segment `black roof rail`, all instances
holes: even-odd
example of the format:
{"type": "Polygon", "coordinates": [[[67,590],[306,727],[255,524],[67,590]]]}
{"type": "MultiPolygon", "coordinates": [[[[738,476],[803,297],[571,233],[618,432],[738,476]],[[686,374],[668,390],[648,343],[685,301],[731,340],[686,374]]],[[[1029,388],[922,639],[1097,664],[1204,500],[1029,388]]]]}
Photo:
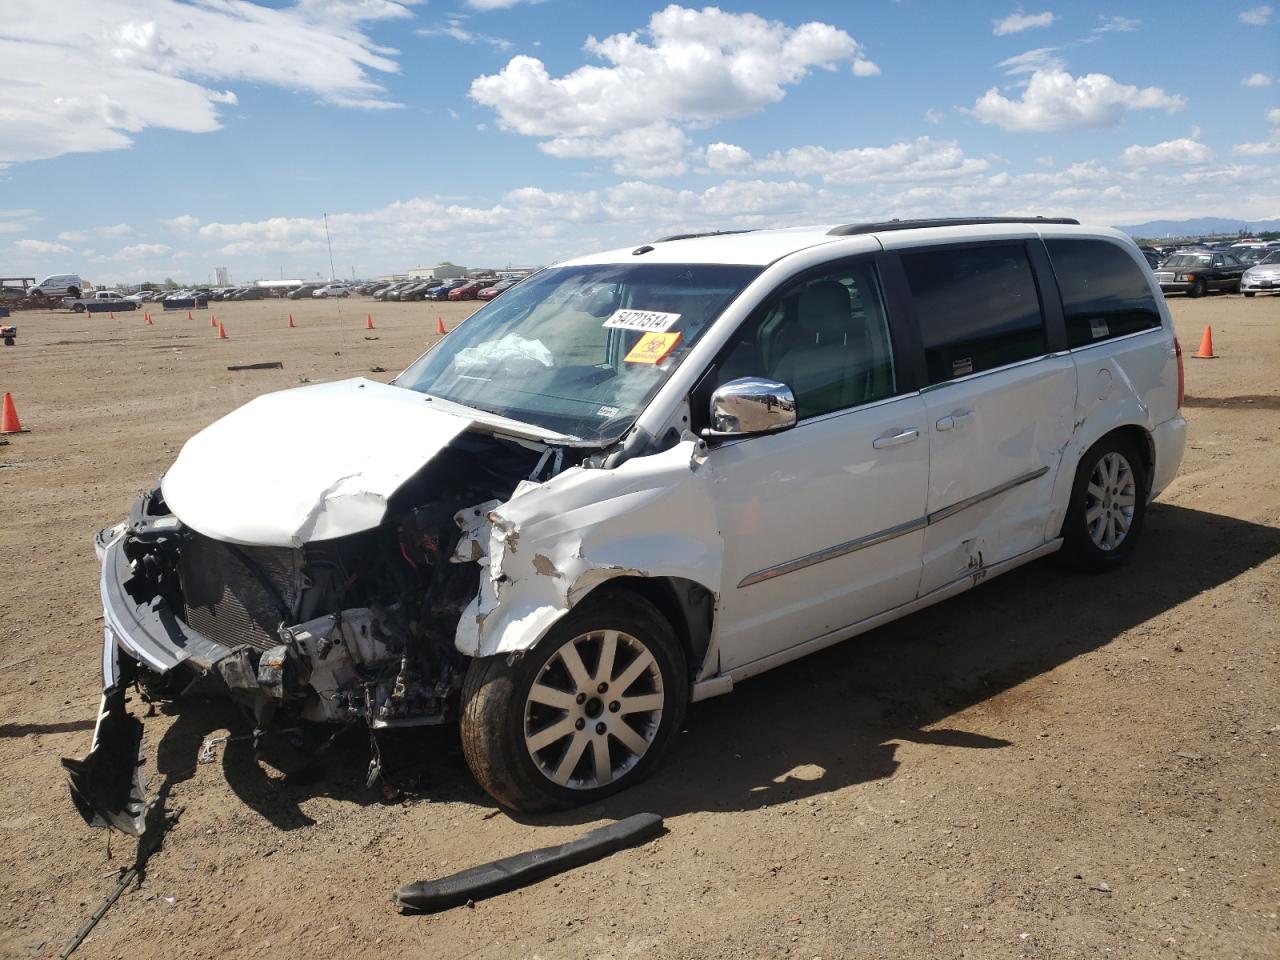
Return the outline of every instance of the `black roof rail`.
{"type": "Polygon", "coordinates": [[[901,230],[953,226],[962,226],[992,224],[1054,224],[1079,225],[1079,221],[1073,218],[1023,217],[962,217],[949,218],[893,220],[880,222],[856,223],[837,226],[827,231],[830,236],[848,236],[901,230]]]}
{"type": "Polygon", "coordinates": [[[661,237],[652,242],[659,243],[707,237],[742,234],[752,232],[756,232],[752,229],[737,229],[735,230],[718,230],[677,234],[661,237]]]}

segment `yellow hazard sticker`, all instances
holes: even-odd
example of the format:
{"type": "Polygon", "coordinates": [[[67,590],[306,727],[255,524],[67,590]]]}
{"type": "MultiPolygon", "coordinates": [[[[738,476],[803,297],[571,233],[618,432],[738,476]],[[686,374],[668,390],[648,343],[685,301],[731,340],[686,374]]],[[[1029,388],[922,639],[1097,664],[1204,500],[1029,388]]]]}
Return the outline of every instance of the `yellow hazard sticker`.
{"type": "Polygon", "coordinates": [[[624,362],[648,364],[657,364],[667,357],[677,344],[681,336],[680,332],[656,333],[652,332],[644,334],[624,358],[624,362]]]}

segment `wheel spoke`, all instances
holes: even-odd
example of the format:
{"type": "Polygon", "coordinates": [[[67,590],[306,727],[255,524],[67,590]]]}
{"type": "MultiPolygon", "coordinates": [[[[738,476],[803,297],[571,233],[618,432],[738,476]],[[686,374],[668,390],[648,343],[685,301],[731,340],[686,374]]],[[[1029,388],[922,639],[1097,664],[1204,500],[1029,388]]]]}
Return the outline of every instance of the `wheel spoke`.
{"type": "Polygon", "coordinates": [[[614,683],[613,688],[619,693],[624,693],[649,667],[657,665],[653,655],[646,650],[642,649],[614,683]]]}
{"type": "Polygon", "coordinates": [[[596,782],[597,786],[610,783],[613,779],[612,766],[609,750],[607,736],[599,735],[592,738],[591,743],[596,782]]]}
{"type": "Polygon", "coordinates": [[[1100,484],[1091,482],[1087,488],[1089,495],[1099,502],[1104,499],[1104,488],[1100,484]]]}
{"type": "Polygon", "coordinates": [[[1099,517],[1103,515],[1104,509],[1101,503],[1097,503],[1086,512],[1086,521],[1090,524],[1094,524],[1099,517]]]}
{"type": "Polygon", "coordinates": [[[594,678],[597,683],[611,683],[618,641],[618,632],[614,630],[604,631],[599,660],[594,678]]]}
{"type": "Polygon", "coordinates": [[[1113,515],[1108,515],[1106,523],[1106,530],[1104,536],[1104,543],[1108,549],[1114,547],[1115,543],[1115,523],[1113,515]]]}
{"type": "Polygon", "coordinates": [[[629,697],[623,697],[619,699],[620,707],[618,714],[623,715],[641,712],[650,712],[663,709],[664,697],[660,692],[629,697]]]}
{"type": "Polygon", "coordinates": [[[1113,455],[1109,454],[1106,458],[1108,484],[1114,486],[1118,478],[1119,472],[1119,460],[1113,455]]]}
{"type": "Polygon", "coordinates": [[[582,660],[575,643],[570,642],[563,645],[558,654],[578,692],[585,692],[594,688],[589,674],[582,660]]]}
{"type": "Polygon", "coordinates": [[[1135,495],[1130,491],[1129,493],[1119,493],[1114,499],[1115,505],[1122,507],[1133,507],[1135,504],[1135,495]]]}
{"type": "Polygon", "coordinates": [[[568,711],[576,705],[574,693],[556,689],[536,682],[532,687],[528,696],[528,700],[544,705],[568,711]]]}
{"type": "Polygon", "coordinates": [[[560,762],[552,774],[551,779],[558,784],[565,787],[579,762],[591,737],[584,732],[577,732],[570,742],[566,751],[560,762]]]}
{"type": "Polygon", "coordinates": [[[534,734],[526,736],[526,744],[531,753],[539,752],[554,743],[575,732],[573,723],[570,718],[566,717],[546,727],[534,734]]]}
{"type": "Polygon", "coordinates": [[[1121,533],[1124,534],[1128,532],[1131,522],[1131,518],[1122,510],[1116,514],[1115,519],[1121,533]]]}
{"type": "Polygon", "coordinates": [[[609,732],[637,757],[643,756],[649,746],[649,741],[628,724],[620,721],[612,726],[609,732]]]}

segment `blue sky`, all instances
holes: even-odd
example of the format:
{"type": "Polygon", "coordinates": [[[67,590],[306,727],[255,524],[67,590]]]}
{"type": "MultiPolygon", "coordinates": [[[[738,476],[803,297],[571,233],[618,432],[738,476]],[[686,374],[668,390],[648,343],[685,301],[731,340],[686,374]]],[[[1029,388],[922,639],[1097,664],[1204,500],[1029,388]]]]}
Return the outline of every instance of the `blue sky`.
{"type": "Polygon", "coordinates": [[[369,276],[448,258],[469,266],[546,263],[595,248],[642,241],[664,232],[928,215],[1038,213],[1112,224],[1208,215],[1261,219],[1280,216],[1280,11],[1258,3],[1127,3],[776,2],[724,3],[714,7],[566,0],[305,0],[257,4],[244,0],[7,0],[0,45],[0,273],[33,275],[74,270],[99,283],[172,277],[204,281],[215,266],[228,266],[235,278],[329,275],[321,214],[328,212],[338,274],[369,276]]]}

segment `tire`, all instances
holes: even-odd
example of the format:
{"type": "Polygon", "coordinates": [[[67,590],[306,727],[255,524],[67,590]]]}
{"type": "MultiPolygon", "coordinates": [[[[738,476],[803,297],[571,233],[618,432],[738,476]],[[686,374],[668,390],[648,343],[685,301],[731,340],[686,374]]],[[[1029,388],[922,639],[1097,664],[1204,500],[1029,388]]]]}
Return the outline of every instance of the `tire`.
{"type": "Polygon", "coordinates": [[[1101,439],[1086,452],[1077,466],[1070,503],[1064,520],[1062,557],[1071,566],[1091,572],[1107,572],[1121,565],[1133,551],[1141,535],[1145,514],[1147,483],[1147,463],[1131,440],[1120,434],[1113,433],[1101,439]]]}
{"type": "Polygon", "coordinates": [[[80,288],[73,287],[69,287],[67,291],[67,296],[74,298],[78,298],[81,294],[80,288]]]}
{"type": "Polygon", "coordinates": [[[1246,298],[1251,298],[1255,296],[1255,292],[1243,292],[1243,296],[1246,298]]]}
{"type": "Polygon", "coordinates": [[[1208,291],[1207,283],[1203,278],[1195,282],[1187,292],[1187,296],[1191,298],[1198,298],[1204,296],[1208,291]]]}
{"type": "Polygon", "coordinates": [[[81,313],[85,312],[86,308],[84,304],[74,304],[72,310],[76,313],[81,313]]]}
{"type": "Polygon", "coordinates": [[[526,812],[557,810],[593,802],[637,784],[657,765],[682,722],[689,695],[687,663],[671,625],[653,605],[632,593],[604,588],[568,613],[535,648],[518,657],[497,656],[471,661],[462,690],[461,738],[464,756],[477,782],[503,807],[526,812]],[[612,636],[615,654],[610,670],[603,670],[601,660],[612,636]],[[567,665],[575,660],[580,682],[575,683],[567,665]],[[606,673],[613,690],[598,690],[606,673]],[[625,711],[625,700],[637,709],[625,711]]]}

